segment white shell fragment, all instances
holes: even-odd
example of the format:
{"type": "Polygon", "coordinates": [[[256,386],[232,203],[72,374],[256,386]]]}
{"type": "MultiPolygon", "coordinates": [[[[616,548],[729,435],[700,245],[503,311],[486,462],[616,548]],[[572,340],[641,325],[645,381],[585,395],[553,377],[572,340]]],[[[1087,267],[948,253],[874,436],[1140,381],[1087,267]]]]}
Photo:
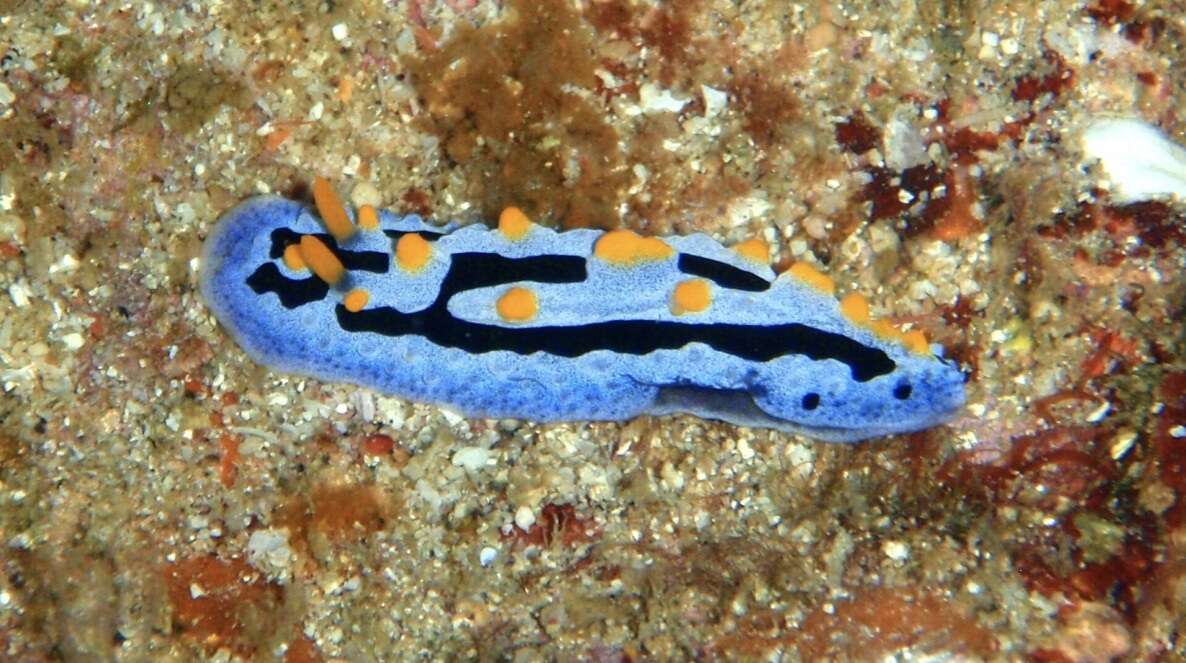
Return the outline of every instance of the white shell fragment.
{"type": "Polygon", "coordinates": [[[1186,149],[1172,141],[1156,127],[1137,119],[1109,119],[1092,122],[1082,134],[1082,145],[1088,160],[1098,160],[1109,181],[1113,200],[1122,203],[1142,201],[1160,197],[1171,196],[1186,200],[1186,149]]]}

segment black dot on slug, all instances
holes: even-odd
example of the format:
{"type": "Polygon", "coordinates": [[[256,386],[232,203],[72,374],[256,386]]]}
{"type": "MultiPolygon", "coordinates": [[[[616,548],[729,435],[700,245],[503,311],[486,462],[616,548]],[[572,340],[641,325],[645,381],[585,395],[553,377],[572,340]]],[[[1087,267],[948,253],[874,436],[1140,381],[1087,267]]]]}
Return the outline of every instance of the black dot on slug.
{"type": "Polygon", "coordinates": [[[912,389],[911,384],[903,383],[896,386],[893,391],[893,396],[899,400],[906,400],[912,395],[912,389]]]}
{"type": "Polygon", "coordinates": [[[810,411],[816,409],[820,403],[820,395],[816,393],[809,393],[804,395],[801,403],[804,410],[810,411]]]}

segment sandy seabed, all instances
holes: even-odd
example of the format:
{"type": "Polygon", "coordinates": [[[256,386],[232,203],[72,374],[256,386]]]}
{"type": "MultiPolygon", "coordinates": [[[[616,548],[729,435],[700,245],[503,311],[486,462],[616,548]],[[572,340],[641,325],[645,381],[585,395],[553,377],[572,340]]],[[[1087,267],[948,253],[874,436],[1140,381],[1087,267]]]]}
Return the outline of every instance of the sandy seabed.
{"type": "Polygon", "coordinates": [[[1080,132],[1097,117],[1141,117],[1177,140],[1186,135],[1186,5],[1177,1],[886,2],[455,0],[131,3],[0,0],[0,660],[22,661],[735,660],[1171,660],[1185,653],[1186,551],[1186,206],[1171,200],[1119,204],[1080,149],[1080,132]],[[352,205],[366,203],[461,223],[489,222],[509,203],[550,227],[622,227],[655,234],[706,232],[729,244],[758,236],[773,245],[778,270],[805,261],[873,301],[874,312],[942,342],[972,375],[966,412],[947,427],[848,447],[684,417],[642,418],[626,424],[467,420],[443,408],[271,371],[252,362],[214,321],[195,290],[202,242],[222,211],[258,192],[306,198],[314,174],[330,178],[352,205]]]}

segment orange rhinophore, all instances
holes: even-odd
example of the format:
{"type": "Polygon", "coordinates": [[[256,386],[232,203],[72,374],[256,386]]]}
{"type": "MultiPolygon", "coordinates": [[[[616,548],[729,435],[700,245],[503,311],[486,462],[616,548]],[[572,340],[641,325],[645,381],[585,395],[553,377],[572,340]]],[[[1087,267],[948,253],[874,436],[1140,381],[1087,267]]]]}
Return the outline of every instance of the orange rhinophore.
{"type": "Polygon", "coordinates": [[[312,235],[303,235],[300,240],[299,249],[300,256],[304,263],[323,281],[329,285],[334,285],[341,279],[345,272],[345,268],[341,262],[328,247],[319,239],[312,235]]]}
{"type": "Polygon", "coordinates": [[[317,210],[327,229],[337,242],[341,242],[350,238],[356,230],[347,213],[346,209],[337,193],[329,182],[324,178],[317,176],[314,180],[313,190],[314,200],[317,210]]]}

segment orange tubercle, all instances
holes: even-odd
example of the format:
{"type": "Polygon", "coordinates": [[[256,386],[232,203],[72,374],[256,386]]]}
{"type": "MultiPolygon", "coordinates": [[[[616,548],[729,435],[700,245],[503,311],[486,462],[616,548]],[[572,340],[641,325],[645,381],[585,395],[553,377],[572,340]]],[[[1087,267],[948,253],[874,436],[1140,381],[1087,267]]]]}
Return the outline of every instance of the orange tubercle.
{"type": "Polygon", "coordinates": [[[912,330],[904,333],[902,340],[903,344],[911,351],[921,355],[931,355],[932,353],[928,340],[923,332],[919,330],[912,330]]]}
{"type": "Polygon", "coordinates": [[[365,230],[371,231],[379,229],[379,218],[376,209],[370,205],[362,205],[358,211],[358,219],[359,227],[365,230]]]}
{"type": "Polygon", "coordinates": [[[504,320],[510,322],[525,322],[535,317],[538,312],[538,300],[536,295],[532,290],[521,287],[511,287],[497,300],[496,307],[498,315],[504,320]]]}
{"type": "Polygon", "coordinates": [[[331,286],[337,283],[345,273],[345,269],[342,263],[322,241],[313,235],[303,235],[300,240],[299,249],[300,256],[303,261],[318,277],[331,286]]]}
{"type": "Polygon", "coordinates": [[[868,300],[860,294],[853,293],[844,297],[840,302],[841,313],[853,323],[867,329],[880,339],[900,343],[910,351],[925,356],[932,356],[929,343],[924,333],[918,330],[903,332],[887,319],[874,319],[870,317],[868,300]]]}
{"type": "Polygon", "coordinates": [[[349,312],[358,312],[365,308],[369,300],[369,292],[361,288],[356,288],[347,293],[343,299],[343,305],[349,312]]]}
{"type": "Polygon", "coordinates": [[[703,279],[691,279],[680,282],[673,291],[670,303],[670,308],[673,314],[678,315],[701,312],[707,309],[711,303],[711,290],[708,282],[703,279]]]}
{"type": "Polygon", "coordinates": [[[834,295],[836,287],[834,281],[829,277],[819,271],[809,264],[802,262],[797,262],[787,271],[794,277],[808,285],[828,295],[834,295]]]}
{"type": "Polygon", "coordinates": [[[660,239],[653,237],[643,237],[629,230],[615,230],[604,233],[596,242],[594,248],[594,255],[608,263],[620,265],[630,265],[667,259],[674,254],[674,250],[660,239]]]}
{"type": "Polygon", "coordinates": [[[295,244],[290,244],[284,248],[283,260],[287,268],[294,271],[306,271],[308,267],[301,255],[299,246],[295,244]]]}
{"type": "Polygon", "coordinates": [[[432,247],[430,243],[417,233],[408,233],[401,236],[396,244],[396,260],[399,266],[406,271],[413,272],[421,271],[428,262],[432,253],[432,247]]]}
{"type": "Polygon", "coordinates": [[[763,239],[753,238],[741,242],[733,246],[733,250],[743,257],[752,261],[768,265],[770,257],[770,247],[763,239]]]}
{"type": "Polygon", "coordinates": [[[336,241],[340,242],[350,238],[355,233],[355,228],[348,216],[346,209],[337,193],[329,182],[325,178],[318,176],[314,178],[313,192],[314,200],[317,210],[327,229],[336,241]]]}
{"type": "Polygon", "coordinates": [[[498,229],[503,235],[512,240],[517,240],[521,239],[527,235],[533,225],[529,218],[519,208],[511,206],[504,209],[499,216],[498,229]]]}
{"type": "Polygon", "coordinates": [[[882,319],[877,319],[869,321],[868,328],[877,336],[885,340],[901,341],[903,337],[902,332],[888,320],[882,319]]]}
{"type": "Polygon", "coordinates": [[[840,309],[842,314],[852,322],[859,325],[867,325],[870,319],[870,315],[869,302],[864,296],[857,293],[851,293],[843,298],[840,302],[840,309]]]}

